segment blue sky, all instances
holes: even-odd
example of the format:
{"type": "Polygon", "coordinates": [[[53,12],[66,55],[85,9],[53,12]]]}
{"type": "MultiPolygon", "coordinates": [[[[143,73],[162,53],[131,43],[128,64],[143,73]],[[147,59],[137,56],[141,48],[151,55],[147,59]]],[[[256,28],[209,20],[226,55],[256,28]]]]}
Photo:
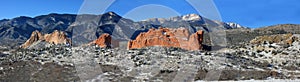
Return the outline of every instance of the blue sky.
{"type": "MultiPolygon", "coordinates": [[[[292,23],[293,24],[300,24],[300,0],[214,0],[216,6],[221,16],[223,21],[228,22],[235,22],[245,26],[252,27],[259,27],[280,24],[292,23]]],[[[85,0],[6,0],[0,2],[2,3],[0,8],[2,11],[0,14],[0,19],[8,18],[12,18],[20,16],[28,16],[33,17],[39,15],[43,15],[51,13],[64,13],[77,14],[83,3],[85,0]]],[[[116,0],[108,9],[107,11],[113,11],[122,16],[133,16],[137,18],[141,18],[142,19],[157,15],[154,13],[146,12],[147,7],[138,11],[146,11],[141,15],[129,14],[127,13],[133,9],[141,5],[154,4],[160,4],[166,6],[164,7],[157,6],[157,8],[152,10],[157,10],[156,13],[167,12],[171,12],[175,11],[182,15],[192,13],[198,13],[193,7],[183,0],[116,0]],[[168,11],[168,6],[169,8],[174,10],[172,11],[168,11]],[[159,7],[164,9],[159,9],[159,7]]],[[[159,17],[167,17],[172,16],[177,14],[165,14],[161,13],[159,17]]],[[[99,12],[95,14],[100,14],[99,12]]],[[[97,1],[103,1],[99,0],[97,1]]],[[[101,7],[101,5],[98,6],[101,7]]],[[[134,13],[134,11],[131,12],[134,13]]]]}

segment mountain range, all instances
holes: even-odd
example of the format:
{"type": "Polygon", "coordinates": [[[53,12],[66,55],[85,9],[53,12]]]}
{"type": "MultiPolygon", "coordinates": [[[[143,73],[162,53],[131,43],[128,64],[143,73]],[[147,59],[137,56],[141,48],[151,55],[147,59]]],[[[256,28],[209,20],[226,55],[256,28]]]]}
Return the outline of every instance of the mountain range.
{"type": "Polygon", "coordinates": [[[99,15],[83,14],[79,15],[71,14],[57,14],[53,13],[46,15],[37,16],[32,18],[23,16],[18,17],[11,19],[6,19],[0,20],[0,33],[1,45],[19,45],[27,40],[30,36],[32,32],[37,30],[44,34],[51,33],[55,30],[66,31],[68,38],[72,38],[73,44],[78,44],[78,45],[89,42],[98,38],[102,33],[108,33],[112,35],[113,39],[120,40],[127,40],[134,39],[139,33],[144,32],[151,28],[166,27],[174,28],[183,27],[188,28],[190,32],[194,33],[198,30],[204,30],[205,32],[209,32],[209,27],[214,26],[222,26],[226,29],[247,28],[242,26],[235,23],[225,23],[223,22],[210,20],[196,14],[189,14],[187,15],[168,18],[154,18],[136,22],[130,19],[124,18],[113,12],[109,12],[99,15]],[[209,24],[210,26],[206,25],[209,24]]]}
{"type": "MultiPolygon", "coordinates": [[[[250,30],[250,28],[240,25],[236,23],[229,23],[218,21],[208,19],[197,14],[190,14],[168,18],[153,18],[145,20],[139,21],[134,21],[130,19],[124,18],[117,14],[113,12],[108,12],[100,15],[84,14],[77,15],[75,14],[58,14],[52,13],[47,15],[43,15],[34,17],[28,17],[22,16],[11,19],[6,19],[0,20],[0,45],[13,46],[18,46],[26,41],[30,36],[33,31],[39,31],[43,34],[51,33],[55,30],[63,31],[66,32],[66,36],[72,39],[72,45],[79,45],[88,43],[98,38],[101,34],[106,33],[112,35],[112,39],[117,40],[131,40],[136,38],[139,33],[148,31],[151,28],[157,28],[161,27],[176,28],[183,27],[189,29],[190,33],[194,33],[199,30],[203,30],[205,33],[209,33],[213,27],[220,27],[225,30],[243,29],[250,30]]],[[[291,26],[292,27],[299,26],[297,25],[291,26]]],[[[270,27],[276,27],[275,25],[270,27]]]]}

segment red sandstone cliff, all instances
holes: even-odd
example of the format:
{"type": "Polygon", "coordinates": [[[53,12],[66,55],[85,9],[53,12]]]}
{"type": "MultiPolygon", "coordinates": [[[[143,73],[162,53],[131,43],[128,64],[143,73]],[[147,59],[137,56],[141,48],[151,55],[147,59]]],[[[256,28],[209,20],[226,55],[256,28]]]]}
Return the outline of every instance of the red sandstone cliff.
{"type": "Polygon", "coordinates": [[[139,34],[136,39],[128,42],[128,46],[127,47],[128,49],[132,49],[141,48],[149,46],[155,46],[172,47],[176,47],[188,50],[201,50],[202,48],[203,32],[202,30],[190,35],[188,29],[183,28],[175,29],[162,28],[158,29],[151,29],[147,32],[139,34]]]}
{"type": "Polygon", "coordinates": [[[95,44],[99,46],[100,47],[104,48],[111,47],[111,43],[112,39],[110,35],[106,33],[104,34],[103,34],[97,39],[90,43],[89,42],[89,46],[91,44],[95,44]]]}
{"type": "Polygon", "coordinates": [[[21,45],[21,48],[26,48],[30,46],[36,42],[41,41],[43,41],[54,44],[70,44],[71,42],[71,40],[67,38],[67,37],[64,32],[55,30],[54,32],[50,34],[46,34],[44,35],[42,34],[38,31],[36,31],[32,32],[31,36],[25,43],[21,45]]]}

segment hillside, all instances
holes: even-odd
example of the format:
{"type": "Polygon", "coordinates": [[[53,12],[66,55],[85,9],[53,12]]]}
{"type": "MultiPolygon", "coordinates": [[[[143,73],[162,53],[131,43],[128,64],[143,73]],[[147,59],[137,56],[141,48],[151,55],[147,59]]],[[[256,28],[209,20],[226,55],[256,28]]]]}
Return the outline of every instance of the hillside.
{"type": "Polygon", "coordinates": [[[285,34],[289,33],[296,34],[300,34],[300,25],[296,24],[282,24],[280,25],[276,25],[270,26],[254,29],[238,29],[226,30],[226,32],[227,36],[226,36],[228,41],[227,41],[229,45],[236,45],[241,43],[242,44],[248,42],[258,36],[270,35],[279,34],[285,34]]]}

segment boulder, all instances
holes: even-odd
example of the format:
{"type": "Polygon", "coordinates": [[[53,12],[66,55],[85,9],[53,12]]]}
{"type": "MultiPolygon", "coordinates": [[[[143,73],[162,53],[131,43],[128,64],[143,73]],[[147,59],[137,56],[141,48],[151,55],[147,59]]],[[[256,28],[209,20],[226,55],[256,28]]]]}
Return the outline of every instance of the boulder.
{"type": "Polygon", "coordinates": [[[188,29],[182,28],[174,29],[164,28],[161,28],[157,29],[151,29],[147,32],[142,33],[138,35],[136,39],[134,40],[129,41],[127,47],[129,49],[133,49],[142,48],[150,46],[154,46],[171,47],[175,47],[184,49],[189,50],[201,50],[202,48],[203,35],[203,31],[201,30],[200,30],[195,33],[190,35],[188,29]]]}

